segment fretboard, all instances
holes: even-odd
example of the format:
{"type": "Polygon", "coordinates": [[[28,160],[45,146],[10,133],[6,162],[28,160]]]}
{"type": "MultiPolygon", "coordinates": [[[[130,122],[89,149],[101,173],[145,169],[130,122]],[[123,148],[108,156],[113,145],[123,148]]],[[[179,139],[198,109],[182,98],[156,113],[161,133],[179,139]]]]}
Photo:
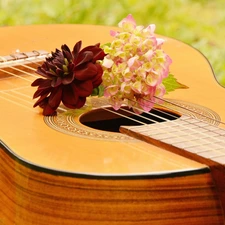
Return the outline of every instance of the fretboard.
{"type": "Polygon", "coordinates": [[[183,116],[178,119],[174,121],[168,121],[160,123],[149,124],[145,125],[127,127],[129,126],[122,126],[120,129],[121,132],[133,137],[137,138],[160,147],[170,150],[174,148],[186,152],[194,156],[192,157],[198,156],[203,158],[208,159],[220,164],[225,165],[225,129],[221,128],[193,118],[187,116],[183,116]]]}

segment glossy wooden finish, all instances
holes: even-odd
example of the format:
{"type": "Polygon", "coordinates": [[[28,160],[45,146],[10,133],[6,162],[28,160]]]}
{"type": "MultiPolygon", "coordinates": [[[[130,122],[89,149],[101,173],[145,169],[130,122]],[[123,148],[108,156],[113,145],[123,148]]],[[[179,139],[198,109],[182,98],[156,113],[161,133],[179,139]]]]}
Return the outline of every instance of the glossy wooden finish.
{"type": "Polygon", "coordinates": [[[8,224],[28,225],[35,224],[40,225],[44,224],[65,225],[104,225],[108,224],[123,225],[139,224],[148,225],[148,224],[165,225],[173,224],[214,225],[223,224],[223,214],[218,197],[216,188],[209,172],[205,171],[195,172],[197,174],[190,174],[186,173],[149,176],[136,178],[134,177],[93,177],[83,176],[77,177],[72,174],[51,174],[51,171],[39,171],[15,160],[3,150],[1,150],[2,169],[1,180],[2,181],[1,190],[2,196],[0,200],[1,208],[1,224],[8,224]]]}
{"type": "MultiPolygon", "coordinates": [[[[28,81],[0,73],[0,130],[1,144],[0,155],[1,173],[0,188],[1,192],[0,205],[0,221],[4,225],[19,224],[17,225],[70,224],[82,225],[87,224],[149,224],[151,220],[155,224],[190,224],[196,225],[207,224],[224,224],[224,219],[218,191],[210,172],[206,172],[208,165],[189,159],[137,140],[123,140],[99,139],[67,135],[49,128],[44,122],[40,110],[32,108],[33,102],[31,98],[35,90],[29,86],[33,78],[28,75],[28,81]]],[[[225,122],[225,113],[221,104],[225,98],[225,91],[215,80],[211,69],[207,61],[199,52],[180,42],[166,37],[165,49],[174,61],[171,70],[181,82],[190,88],[172,93],[167,97],[202,105],[219,114],[221,120],[225,122]]],[[[78,40],[83,40],[83,46],[100,42],[105,43],[111,40],[109,33],[110,27],[78,25],[48,25],[44,26],[8,27],[0,28],[0,39],[3,44],[0,50],[0,56],[11,54],[17,49],[24,52],[36,49],[43,49],[51,51],[65,43],[72,47],[78,40]]],[[[73,115],[73,120],[79,125],[80,114],[73,115]]],[[[80,125],[90,133],[93,129],[80,125]]]]}

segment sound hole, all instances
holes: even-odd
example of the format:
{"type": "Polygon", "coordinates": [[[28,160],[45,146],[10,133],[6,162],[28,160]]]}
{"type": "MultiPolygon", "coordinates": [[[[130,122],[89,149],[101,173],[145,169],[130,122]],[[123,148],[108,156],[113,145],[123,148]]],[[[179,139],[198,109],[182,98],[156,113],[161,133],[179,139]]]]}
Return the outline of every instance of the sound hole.
{"type": "MultiPolygon", "coordinates": [[[[142,113],[141,116],[137,115],[134,115],[128,112],[125,112],[122,110],[115,111],[112,107],[107,108],[108,109],[113,112],[110,112],[103,109],[96,109],[88,112],[84,114],[80,117],[80,121],[83,125],[96,129],[104,131],[116,132],[120,132],[119,131],[120,126],[124,125],[125,126],[130,126],[141,125],[141,123],[140,122],[147,124],[155,123],[152,121],[159,122],[163,122],[167,120],[174,120],[180,117],[181,116],[171,111],[167,111],[160,109],[161,110],[156,109],[152,109],[149,113],[142,113]],[[120,115],[124,115],[125,116],[120,116],[120,115]]],[[[128,110],[125,106],[124,109],[128,110]]]]}

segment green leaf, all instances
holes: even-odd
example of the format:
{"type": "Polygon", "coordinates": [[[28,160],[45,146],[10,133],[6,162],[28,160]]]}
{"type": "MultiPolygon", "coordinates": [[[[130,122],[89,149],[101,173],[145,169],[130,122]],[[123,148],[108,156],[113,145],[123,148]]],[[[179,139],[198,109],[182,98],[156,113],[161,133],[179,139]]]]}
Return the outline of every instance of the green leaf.
{"type": "Polygon", "coordinates": [[[177,89],[185,89],[189,88],[185,85],[178,82],[176,78],[175,78],[173,74],[169,74],[169,76],[167,78],[163,79],[163,81],[162,82],[166,89],[166,93],[171,92],[177,89]]]}
{"type": "Polygon", "coordinates": [[[104,87],[101,85],[97,86],[99,87],[93,89],[91,96],[95,96],[102,97],[104,93],[104,87]]]}
{"type": "Polygon", "coordinates": [[[105,46],[106,46],[110,47],[111,45],[111,43],[109,42],[107,43],[105,43],[101,45],[102,50],[105,46]]]}

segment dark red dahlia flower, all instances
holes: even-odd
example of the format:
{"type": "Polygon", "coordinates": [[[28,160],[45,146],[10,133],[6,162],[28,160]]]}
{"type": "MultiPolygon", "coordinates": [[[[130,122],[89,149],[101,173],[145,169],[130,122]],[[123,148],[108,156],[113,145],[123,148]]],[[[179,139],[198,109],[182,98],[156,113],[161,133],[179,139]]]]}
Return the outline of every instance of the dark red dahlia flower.
{"type": "Polygon", "coordinates": [[[43,110],[43,115],[47,116],[56,114],[56,110],[61,102],[67,107],[72,109],[80,108],[85,104],[86,98],[92,93],[93,89],[97,87],[101,84],[103,71],[101,66],[96,60],[103,60],[105,54],[98,44],[84,48],[80,51],[82,42],[80,41],[75,44],[72,53],[66,44],[61,46],[62,51],[57,49],[53,52],[51,57],[47,58],[45,62],[35,71],[44,78],[38,78],[30,85],[39,87],[32,98],[39,98],[34,107],[39,105],[43,110]]]}

